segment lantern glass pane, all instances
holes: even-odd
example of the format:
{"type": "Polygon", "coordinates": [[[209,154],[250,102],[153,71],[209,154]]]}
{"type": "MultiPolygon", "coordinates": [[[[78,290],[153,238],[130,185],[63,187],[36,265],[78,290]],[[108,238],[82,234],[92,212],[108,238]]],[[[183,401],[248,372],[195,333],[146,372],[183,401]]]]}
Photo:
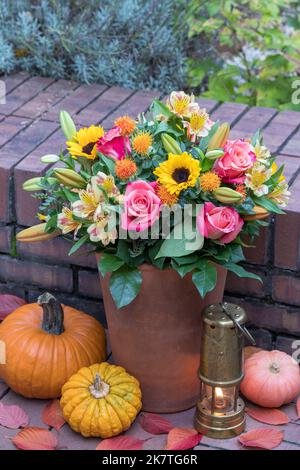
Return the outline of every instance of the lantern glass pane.
{"type": "Polygon", "coordinates": [[[202,402],[206,409],[212,413],[210,414],[224,414],[230,412],[234,410],[236,406],[235,402],[236,392],[236,386],[228,387],[224,387],[212,386],[204,384],[202,386],[202,402]]]}

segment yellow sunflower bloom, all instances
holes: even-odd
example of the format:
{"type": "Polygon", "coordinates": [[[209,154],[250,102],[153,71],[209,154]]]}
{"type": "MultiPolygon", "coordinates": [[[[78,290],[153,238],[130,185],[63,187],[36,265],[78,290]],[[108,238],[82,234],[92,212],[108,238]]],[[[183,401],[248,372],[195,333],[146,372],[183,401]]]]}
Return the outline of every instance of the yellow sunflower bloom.
{"type": "Polygon", "coordinates": [[[190,187],[194,187],[199,176],[200,172],[200,162],[192,157],[191,155],[186,152],[179,154],[174,154],[170,153],[167,160],[159,165],[153,172],[158,178],[158,182],[164,186],[170,194],[174,194],[179,195],[180,192],[190,187]]]}
{"type": "Polygon", "coordinates": [[[88,128],[82,128],[76,133],[74,137],[74,141],[67,141],[67,148],[69,152],[73,158],[84,157],[88,159],[94,160],[97,155],[97,141],[104,135],[104,131],[102,127],[93,125],[88,128]]]}

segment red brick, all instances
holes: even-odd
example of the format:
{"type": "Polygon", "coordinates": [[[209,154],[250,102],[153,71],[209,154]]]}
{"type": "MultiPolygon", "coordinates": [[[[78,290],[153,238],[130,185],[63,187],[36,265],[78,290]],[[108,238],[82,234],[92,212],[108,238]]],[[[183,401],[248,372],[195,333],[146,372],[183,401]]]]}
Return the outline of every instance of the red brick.
{"type": "Polygon", "coordinates": [[[251,334],[254,338],[256,343],[256,346],[263,349],[271,350],[272,348],[273,339],[272,335],[268,330],[260,328],[256,328],[250,327],[249,330],[251,334]]]}
{"type": "Polygon", "coordinates": [[[283,332],[295,335],[300,335],[300,309],[296,307],[289,307],[276,304],[268,304],[264,301],[254,300],[246,300],[242,298],[227,297],[225,298],[233,303],[237,303],[245,310],[250,324],[255,326],[277,332],[283,332]]]}
{"type": "Polygon", "coordinates": [[[16,137],[2,147],[0,151],[0,185],[1,189],[0,212],[0,221],[8,222],[12,219],[14,207],[12,206],[13,202],[12,197],[12,170],[15,165],[39,144],[43,141],[55,130],[56,124],[48,122],[39,121],[31,125],[16,135],[16,137]]]}
{"type": "Polygon", "coordinates": [[[13,232],[13,227],[11,226],[0,226],[0,251],[3,253],[9,253],[11,249],[11,240],[13,232]]]}
{"type": "Polygon", "coordinates": [[[246,238],[245,239],[245,243],[251,246],[248,248],[244,248],[243,250],[246,260],[251,263],[256,264],[265,265],[268,261],[268,246],[269,242],[268,240],[269,236],[269,232],[268,227],[264,227],[260,229],[260,235],[255,238],[253,242],[246,238]]]}
{"type": "Polygon", "coordinates": [[[20,72],[18,73],[12,74],[8,76],[1,77],[1,80],[4,80],[6,88],[6,93],[8,94],[9,93],[21,84],[26,80],[29,79],[29,74],[26,72],[20,72]]]}
{"type": "Polygon", "coordinates": [[[65,97],[50,109],[48,111],[43,117],[48,120],[59,121],[59,114],[60,110],[65,110],[69,112],[73,117],[76,122],[77,119],[76,114],[82,110],[88,105],[96,100],[107,88],[106,86],[102,85],[95,84],[91,85],[82,84],[72,92],[65,97]]]}
{"type": "MultiPolygon", "coordinates": [[[[275,348],[281,351],[283,351],[290,355],[291,355],[296,352],[297,349],[299,352],[300,345],[300,339],[296,337],[289,337],[281,335],[278,335],[276,339],[275,348]]],[[[299,359],[299,355],[297,352],[298,357],[299,359]]]]}
{"type": "Polygon", "coordinates": [[[50,85],[47,89],[43,91],[36,96],[18,109],[15,113],[16,115],[35,119],[41,115],[47,112],[51,107],[68,94],[75,88],[79,86],[76,82],[63,80],[58,80],[50,85]]]}
{"type": "Polygon", "coordinates": [[[97,265],[95,255],[91,253],[89,254],[90,247],[83,247],[71,256],[68,256],[68,253],[71,248],[71,243],[62,237],[60,237],[43,242],[29,243],[23,243],[17,242],[17,252],[18,254],[28,258],[53,263],[72,265],[90,268],[97,268],[97,265]]]}
{"type": "Polygon", "coordinates": [[[22,285],[34,285],[42,287],[45,289],[60,290],[67,292],[71,292],[73,288],[73,274],[71,269],[59,266],[52,266],[30,261],[17,259],[6,256],[0,256],[0,280],[3,281],[11,280],[22,285]]]}
{"type": "Polygon", "coordinates": [[[13,139],[15,135],[19,133],[25,127],[31,122],[22,118],[13,116],[9,116],[4,118],[0,125],[0,147],[7,143],[9,140],[13,139]]]}
{"type": "Polygon", "coordinates": [[[237,276],[231,272],[228,272],[226,283],[225,290],[228,294],[236,294],[250,296],[259,297],[261,298],[265,296],[266,292],[265,293],[266,285],[266,278],[265,274],[257,270],[252,269],[247,267],[246,269],[258,275],[262,278],[262,283],[257,280],[246,278],[242,278],[237,276]]]}
{"type": "MultiPolygon", "coordinates": [[[[52,134],[40,145],[36,148],[14,168],[15,192],[15,210],[18,223],[22,225],[32,225],[37,223],[36,215],[39,205],[39,201],[33,198],[31,193],[23,191],[22,184],[28,179],[43,175],[51,165],[45,165],[40,160],[41,157],[46,154],[54,154],[60,152],[60,147],[65,144],[65,139],[60,129],[59,129],[52,134]]],[[[49,124],[55,128],[57,124],[40,121],[46,126],[49,124]]]]}
{"type": "Polygon", "coordinates": [[[102,298],[102,295],[100,285],[99,275],[97,271],[80,270],[78,274],[78,284],[79,294],[85,296],[100,299],[102,298]]]}
{"type": "Polygon", "coordinates": [[[7,282],[5,283],[0,283],[0,294],[9,294],[21,297],[22,299],[26,300],[26,294],[25,289],[24,289],[21,287],[16,285],[12,282],[7,282]]]}
{"type": "Polygon", "coordinates": [[[299,175],[292,185],[291,190],[291,197],[286,210],[286,215],[277,215],[275,223],[275,235],[274,258],[274,264],[279,267],[288,268],[294,270],[298,269],[299,263],[299,250],[300,228],[300,177],[299,175]]]}
{"type": "Polygon", "coordinates": [[[272,108],[257,107],[253,108],[250,108],[242,117],[234,127],[234,132],[238,131],[244,135],[249,133],[253,134],[259,129],[263,128],[276,113],[277,111],[272,108]]]}
{"type": "Polygon", "coordinates": [[[274,275],[272,278],[272,298],[276,301],[284,303],[289,304],[300,306],[300,279],[290,275],[274,275]]]}
{"type": "Polygon", "coordinates": [[[282,151],[284,154],[297,157],[300,157],[300,130],[298,130],[290,139],[283,148],[282,151]]]}
{"type": "MultiPolygon", "coordinates": [[[[106,322],[103,303],[101,300],[98,301],[84,298],[79,296],[70,295],[63,293],[58,292],[54,294],[58,300],[66,305],[71,306],[88,314],[100,321],[103,326],[106,327],[106,322]]],[[[39,295],[41,294],[42,290],[30,289],[28,293],[28,302],[35,302],[39,295]]]]}
{"type": "Polygon", "coordinates": [[[158,98],[160,94],[156,91],[144,91],[140,90],[130,96],[123,104],[119,103],[114,112],[107,117],[102,123],[103,127],[107,129],[113,126],[115,119],[120,116],[127,114],[134,118],[138,117],[138,114],[147,110],[152,102],[154,98],[158,98]]]}
{"type": "Polygon", "coordinates": [[[135,91],[127,89],[116,87],[111,87],[102,94],[101,93],[100,97],[93,101],[81,111],[80,111],[76,117],[76,122],[86,125],[98,123],[115,110],[121,103],[129,98],[135,91]]]}
{"type": "Polygon", "coordinates": [[[247,106],[243,104],[239,103],[222,103],[212,114],[211,116],[214,121],[227,122],[231,125],[232,125],[247,108],[247,106]]]}
{"type": "Polygon", "coordinates": [[[32,77],[13,90],[6,98],[6,104],[1,107],[3,114],[8,115],[13,113],[20,107],[25,103],[31,99],[41,91],[52,83],[54,80],[50,78],[40,77],[32,77]]]}
{"type": "Polygon", "coordinates": [[[212,112],[212,111],[218,104],[219,103],[215,100],[210,99],[206,98],[198,97],[197,96],[196,101],[199,105],[201,108],[205,108],[207,111],[208,112],[212,112]]]}
{"type": "Polygon", "coordinates": [[[283,164],[284,164],[284,174],[286,177],[287,182],[290,182],[291,180],[299,170],[300,168],[300,159],[296,158],[297,157],[292,157],[285,155],[278,155],[277,158],[276,162],[279,166],[283,164]]]}
{"type": "Polygon", "coordinates": [[[276,152],[284,143],[288,138],[295,130],[300,123],[300,113],[291,111],[283,111],[276,115],[263,131],[265,144],[269,147],[272,152],[276,152]]]}

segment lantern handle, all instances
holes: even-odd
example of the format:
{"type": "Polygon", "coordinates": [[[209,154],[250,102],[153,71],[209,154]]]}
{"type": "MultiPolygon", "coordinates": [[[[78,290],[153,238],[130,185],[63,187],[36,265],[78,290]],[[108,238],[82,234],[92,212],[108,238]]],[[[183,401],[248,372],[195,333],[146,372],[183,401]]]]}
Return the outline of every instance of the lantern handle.
{"type": "Polygon", "coordinates": [[[222,309],[225,314],[231,319],[234,324],[243,334],[252,344],[254,346],[256,345],[256,341],[255,340],[249,331],[246,327],[241,325],[234,317],[234,316],[229,313],[224,307],[222,303],[221,305],[222,309]]]}

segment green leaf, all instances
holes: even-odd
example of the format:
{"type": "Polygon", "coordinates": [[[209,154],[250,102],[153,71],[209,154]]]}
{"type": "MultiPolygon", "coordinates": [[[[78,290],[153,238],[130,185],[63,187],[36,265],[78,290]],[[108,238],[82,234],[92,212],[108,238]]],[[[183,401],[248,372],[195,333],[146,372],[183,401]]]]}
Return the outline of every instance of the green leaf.
{"type": "Polygon", "coordinates": [[[242,266],[232,263],[224,263],[223,266],[230,271],[234,273],[239,277],[244,277],[258,280],[258,281],[262,282],[262,280],[259,276],[255,274],[245,270],[242,266]]]}
{"type": "Polygon", "coordinates": [[[272,201],[271,199],[264,197],[261,197],[253,199],[257,205],[258,205],[265,208],[266,210],[279,214],[285,214],[285,212],[280,209],[277,205],[277,204],[272,201]]]}
{"type": "Polygon", "coordinates": [[[72,192],[65,187],[61,186],[63,187],[60,188],[67,200],[72,203],[78,200],[79,198],[78,193],[76,193],[72,192]]]}
{"type": "Polygon", "coordinates": [[[140,271],[136,268],[132,268],[128,266],[124,265],[117,270],[112,273],[109,284],[111,294],[117,307],[119,309],[131,303],[135,298],[139,292],[142,284],[142,276],[140,271]]]}
{"type": "Polygon", "coordinates": [[[171,117],[173,114],[166,105],[157,99],[154,99],[150,109],[154,116],[155,117],[160,114],[162,114],[167,117],[171,117]]]}
{"type": "Polygon", "coordinates": [[[172,258],[171,262],[172,268],[177,271],[179,275],[183,278],[186,274],[192,271],[197,265],[197,263],[178,265],[172,258]]]}
{"type": "Polygon", "coordinates": [[[176,236],[180,235],[178,228],[177,226],[170,234],[170,238],[164,240],[158,253],[156,256],[156,259],[162,257],[182,257],[201,249],[204,243],[204,238],[190,223],[189,226],[185,227],[185,231],[180,238],[174,238],[175,234],[176,236]],[[188,246],[190,243],[192,246],[188,246]]]}
{"type": "Polygon", "coordinates": [[[86,234],[81,238],[73,245],[68,254],[68,256],[70,256],[76,252],[83,244],[87,242],[89,238],[89,234],[86,234]]]}
{"type": "Polygon", "coordinates": [[[111,159],[113,158],[108,157],[101,153],[99,153],[100,158],[106,165],[108,169],[110,174],[113,175],[115,174],[115,160],[111,159]]]}
{"type": "Polygon", "coordinates": [[[214,265],[205,259],[193,274],[192,280],[199,293],[202,298],[204,298],[206,294],[214,289],[217,281],[217,271],[214,265]]]}
{"type": "Polygon", "coordinates": [[[103,253],[98,263],[98,268],[102,276],[105,277],[106,274],[109,273],[113,272],[117,270],[122,266],[124,265],[124,261],[116,256],[116,255],[108,253],[103,253]]]}

